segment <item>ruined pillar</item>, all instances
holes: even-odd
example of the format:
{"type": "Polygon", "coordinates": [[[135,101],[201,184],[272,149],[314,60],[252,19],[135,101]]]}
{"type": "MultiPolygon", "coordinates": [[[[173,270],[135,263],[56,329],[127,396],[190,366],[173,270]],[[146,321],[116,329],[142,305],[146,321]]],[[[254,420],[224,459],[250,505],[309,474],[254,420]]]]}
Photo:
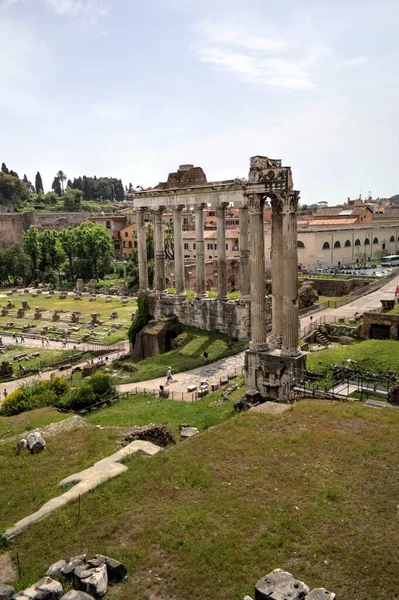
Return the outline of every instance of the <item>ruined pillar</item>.
{"type": "Polygon", "coordinates": [[[140,208],[137,209],[138,233],[138,256],[139,278],[139,292],[146,292],[148,289],[148,271],[147,258],[146,235],[146,230],[144,216],[144,209],[140,208]]]}
{"type": "Polygon", "coordinates": [[[163,219],[163,207],[160,207],[154,211],[154,245],[155,263],[154,284],[154,288],[159,294],[165,291],[165,257],[164,242],[163,219]]]}
{"type": "Polygon", "coordinates": [[[226,243],[226,225],[225,210],[228,203],[224,203],[217,208],[217,247],[218,255],[217,253],[218,275],[218,299],[223,301],[228,299],[227,292],[226,243]]]}
{"type": "Polygon", "coordinates": [[[240,294],[241,298],[246,300],[250,298],[250,281],[249,254],[248,215],[248,207],[243,207],[239,209],[239,225],[240,229],[239,240],[239,250],[240,264],[239,268],[240,286],[240,294]]]}
{"type": "Polygon", "coordinates": [[[251,306],[251,349],[256,350],[267,350],[266,311],[265,293],[266,289],[265,282],[264,226],[264,200],[262,195],[256,194],[249,194],[249,213],[250,235],[250,250],[251,306]]]}
{"type": "Polygon", "coordinates": [[[176,294],[181,295],[185,293],[184,284],[184,257],[183,248],[182,225],[182,213],[183,205],[180,205],[173,209],[174,237],[174,256],[175,280],[176,294]]]}
{"type": "Polygon", "coordinates": [[[271,268],[272,290],[272,335],[277,347],[281,348],[283,331],[283,323],[284,319],[283,310],[283,279],[286,275],[285,266],[286,268],[286,258],[283,254],[283,200],[279,197],[275,197],[271,199],[272,213],[272,230],[271,239],[272,251],[271,268]]]}
{"type": "Polygon", "coordinates": [[[283,202],[283,221],[282,225],[283,237],[284,271],[283,280],[283,311],[284,317],[282,331],[282,341],[281,354],[285,356],[294,357],[298,356],[298,320],[299,316],[298,303],[298,268],[297,245],[297,209],[299,198],[299,192],[293,191],[289,191],[284,195],[283,202]]]}
{"type": "Polygon", "coordinates": [[[203,211],[206,205],[201,204],[195,207],[195,226],[196,248],[196,297],[201,298],[206,295],[205,272],[205,262],[204,239],[204,215],[203,211]]]}

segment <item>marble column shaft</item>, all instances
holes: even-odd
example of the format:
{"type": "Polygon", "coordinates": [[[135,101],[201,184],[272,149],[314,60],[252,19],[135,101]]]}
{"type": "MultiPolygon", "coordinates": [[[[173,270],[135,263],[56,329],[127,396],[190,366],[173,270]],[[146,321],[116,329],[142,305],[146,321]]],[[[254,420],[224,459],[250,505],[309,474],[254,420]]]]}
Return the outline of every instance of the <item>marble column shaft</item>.
{"type": "Polygon", "coordinates": [[[196,248],[196,294],[197,298],[201,298],[206,295],[205,272],[205,261],[204,238],[204,214],[203,212],[205,205],[200,205],[195,208],[195,226],[196,248]]]}
{"type": "Polygon", "coordinates": [[[239,270],[240,282],[240,295],[242,299],[249,299],[250,295],[250,279],[249,256],[249,243],[248,210],[247,206],[239,209],[239,225],[240,229],[239,238],[239,248],[240,266],[239,270]]]}
{"type": "Polygon", "coordinates": [[[183,206],[178,206],[173,209],[174,237],[174,261],[176,294],[181,295],[185,293],[184,282],[184,255],[183,248],[182,225],[182,212],[183,206]]]}
{"type": "Polygon", "coordinates": [[[265,260],[264,237],[264,201],[262,195],[256,194],[249,194],[250,248],[251,306],[251,349],[256,350],[267,350],[266,309],[265,293],[266,289],[265,282],[265,260]]]}
{"type": "Polygon", "coordinates": [[[283,335],[281,351],[282,355],[294,357],[298,355],[298,321],[299,317],[298,296],[298,267],[297,244],[297,207],[299,195],[296,191],[288,191],[284,199],[283,214],[283,222],[282,226],[283,232],[284,275],[283,280],[283,311],[284,315],[283,326],[283,335]]]}
{"type": "Polygon", "coordinates": [[[155,266],[154,287],[157,292],[164,292],[165,288],[165,258],[164,241],[163,218],[163,209],[161,208],[154,211],[154,239],[155,261],[155,266]]]}
{"type": "Polygon", "coordinates": [[[144,292],[148,290],[148,271],[147,258],[146,235],[145,217],[143,209],[138,209],[136,215],[137,213],[138,237],[138,256],[139,278],[139,292],[144,292]]]}
{"type": "Polygon", "coordinates": [[[272,210],[272,233],[271,237],[272,253],[271,267],[272,289],[272,334],[279,348],[281,347],[283,331],[283,323],[284,319],[283,308],[283,280],[286,275],[285,269],[286,265],[285,257],[283,254],[283,216],[282,212],[283,206],[283,202],[279,197],[271,200],[272,210]]]}
{"type": "Polygon", "coordinates": [[[226,250],[226,218],[225,211],[227,204],[217,207],[217,248],[218,280],[218,300],[228,300],[227,291],[227,273],[226,250]]]}

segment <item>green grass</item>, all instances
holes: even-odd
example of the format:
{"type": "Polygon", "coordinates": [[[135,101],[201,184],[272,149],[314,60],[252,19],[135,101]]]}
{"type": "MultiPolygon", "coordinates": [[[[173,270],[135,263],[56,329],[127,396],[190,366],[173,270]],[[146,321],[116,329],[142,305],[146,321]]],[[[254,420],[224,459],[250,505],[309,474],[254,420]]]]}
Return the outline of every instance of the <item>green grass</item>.
{"type": "MultiPolygon", "coordinates": [[[[84,296],[80,301],[74,300],[72,295],[61,301],[58,292],[51,296],[46,293],[39,294],[37,297],[19,292],[9,296],[0,296],[0,307],[5,307],[9,298],[15,306],[5,317],[0,317],[0,330],[6,331],[5,324],[12,321],[15,326],[6,330],[11,333],[15,331],[22,332],[23,325],[32,324],[37,326],[30,331],[36,334],[40,333],[43,326],[56,327],[64,332],[75,325],[71,323],[70,315],[74,311],[82,312],[79,332],[73,332],[69,337],[75,340],[79,341],[91,331],[83,326],[91,322],[91,312],[97,312],[99,320],[103,321],[102,325],[94,329],[97,335],[92,337],[91,341],[107,344],[111,344],[127,338],[127,329],[130,324],[131,316],[137,309],[137,302],[130,298],[127,304],[122,304],[120,298],[114,296],[110,302],[106,302],[104,297],[99,297],[91,303],[88,296],[84,296]],[[27,301],[30,307],[23,319],[17,319],[17,309],[21,308],[23,299],[27,301]],[[35,321],[33,317],[36,307],[41,307],[43,311],[41,321],[35,321]],[[55,310],[62,310],[59,322],[52,322],[52,316],[55,310]],[[111,332],[111,328],[119,323],[124,326],[111,332]],[[110,319],[111,312],[117,312],[117,319],[110,319]]],[[[64,333],[56,335],[49,331],[49,338],[63,339],[64,333]]]]}
{"type": "Polygon", "coordinates": [[[3,440],[11,436],[24,433],[36,428],[40,428],[51,423],[55,423],[61,421],[70,416],[64,413],[61,413],[54,409],[49,407],[34,410],[10,417],[0,417],[0,440],[3,440]]]}
{"type": "Polygon", "coordinates": [[[134,364],[138,371],[132,373],[127,373],[121,369],[120,373],[123,378],[118,381],[121,383],[145,381],[146,380],[165,376],[167,368],[170,364],[173,373],[177,373],[205,365],[202,356],[204,351],[208,352],[210,362],[235,354],[243,350],[247,347],[247,343],[242,341],[235,341],[223,334],[215,332],[210,332],[186,326],[184,332],[180,337],[184,343],[178,349],[167,352],[163,354],[145,359],[135,364],[130,358],[123,361],[126,364],[134,364]]]}
{"type": "Polygon", "coordinates": [[[113,426],[121,426],[126,427],[151,423],[161,423],[167,425],[178,440],[179,423],[186,423],[197,428],[202,431],[231,417],[234,413],[234,403],[244,394],[243,381],[238,379],[240,387],[232,393],[229,399],[220,406],[212,406],[213,403],[221,398],[221,392],[219,391],[195,402],[183,402],[167,399],[159,399],[147,394],[141,394],[133,395],[116,403],[109,407],[93,413],[87,419],[92,425],[113,426]]]}
{"type": "MultiPolygon", "coordinates": [[[[83,552],[108,554],[127,563],[129,575],[127,582],[111,589],[111,598],[121,600],[155,597],[197,600],[204,598],[242,600],[244,594],[253,595],[254,582],[278,566],[289,571],[312,587],[327,587],[342,600],[396,597],[398,579],[396,548],[399,544],[399,529],[396,525],[399,481],[396,476],[399,415],[396,411],[375,410],[355,404],[303,400],[282,415],[241,414],[151,459],[135,456],[127,461],[128,471],[81,498],[80,517],[75,502],[38,523],[11,542],[10,548],[13,558],[18,553],[23,577],[15,584],[19,588],[40,579],[51,562],[83,552]]],[[[66,474],[99,457],[99,442],[112,446],[113,440],[101,437],[105,429],[59,436],[41,455],[9,458],[9,451],[0,445],[0,452],[7,454],[2,466],[11,478],[1,490],[2,514],[7,521],[13,520],[24,502],[36,508],[51,487],[57,493],[56,483],[66,474]],[[40,486],[31,484],[40,478],[40,486]]]]}
{"type": "Polygon", "coordinates": [[[367,340],[346,346],[318,351],[307,355],[307,368],[314,371],[325,372],[334,364],[342,364],[348,359],[358,361],[356,367],[364,371],[372,371],[382,375],[392,370],[399,377],[399,345],[397,341],[391,340],[367,340]]]}
{"type": "Polygon", "coordinates": [[[45,368],[65,359],[72,357],[73,355],[77,355],[77,351],[69,349],[47,349],[39,347],[30,347],[26,344],[16,345],[6,347],[5,351],[0,354],[1,361],[7,361],[11,363],[13,368],[13,374],[19,377],[21,376],[19,365],[21,365],[27,369],[45,368]],[[17,362],[13,360],[14,356],[22,354],[27,354],[38,353],[41,355],[39,357],[28,360],[25,359],[21,361],[17,362]]]}

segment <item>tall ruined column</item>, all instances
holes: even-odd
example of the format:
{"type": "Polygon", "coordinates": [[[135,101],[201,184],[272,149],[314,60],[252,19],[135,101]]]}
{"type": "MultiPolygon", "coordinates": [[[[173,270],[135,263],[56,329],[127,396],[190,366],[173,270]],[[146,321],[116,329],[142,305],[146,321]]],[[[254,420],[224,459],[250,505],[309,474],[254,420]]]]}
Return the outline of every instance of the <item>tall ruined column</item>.
{"type": "Polygon", "coordinates": [[[251,305],[251,349],[260,351],[268,349],[267,340],[266,321],[265,282],[265,260],[264,237],[264,200],[262,195],[256,194],[249,194],[249,213],[250,235],[250,249],[251,305]]]}
{"type": "Polygon", "coordinates": [[[184,255],[183,248],[182,225],[182,213],[183,205],[180,205],[173,209],[174,237],[174,257],[175,279],[176,295],[182,295],[185,293],[184,282],[184,255]]]}
{"type": "Polygon", "coordinates": [[[227,291],[227,275],[226,252],[226,223],[225,210],[228,203],[224,203],[217,208],[217,244],[218,258],[217,262],[218,266],[218,300],[228,300],[227,291]]]}
{"type": "Polygon", "coordinates": [[[297,209],[299,197],[299,192],[293,191],[288,191],[285,195],[283,201],[283,243],[284,265],[283,288],[283,311],[284,315],[283,326],[283,336],[281,354],[286,356],[294,357],[298,355],[298,320],[299,316],[298,303],[298,267],[297,244],[297,209]]]}
{"type": "Polygon", "coordinates": [[[138,256],[139,278],[139,292],[144,292],[148,291],[148,271],[147,258],[146,235],[146,231],[144,215],[144,209],[140,208],[137,210],[138,232],[138,256]]]}
{"type": "Polygon", "coordinates": [[[283,280],[286,275],[286,257],[283,253],[283,202],[281,198],[276,197],[271,200],[272,212],[272,233],[271,237],[272,255],[271,267],[272,289],[272,335],[279,348],[281,348],[282,341],[284,316],[283,311],[283,280]]]}
{"type": "Polygon", "coordinates": [[[204,216],[203,212],[205,205],[201,204],[195,208],[195,226],[196,248],[196,297],[200,298],[204,297],[206,293],[205,276],[205,262],[204,239],[204,216]]]}
{"type": "Polygon", "coordinates": [[[161,207],[154,211],[154,245],[155,263],[154,286],[155,290],[160,293],[164,292],[165,288],[165,257],[164,242],[163,219],[163,208],[161,207]]]}
{"type": "Polygon", "coordinates": [[[249,246],[248,223],[248,207],[243,207],[239,209],[239,228],[240,226],[239,249],[240,265],[239,269],[240,283],[240,295],[242,299],[249,299],[250,295],[250,280],[249,257],[249,246]]]}

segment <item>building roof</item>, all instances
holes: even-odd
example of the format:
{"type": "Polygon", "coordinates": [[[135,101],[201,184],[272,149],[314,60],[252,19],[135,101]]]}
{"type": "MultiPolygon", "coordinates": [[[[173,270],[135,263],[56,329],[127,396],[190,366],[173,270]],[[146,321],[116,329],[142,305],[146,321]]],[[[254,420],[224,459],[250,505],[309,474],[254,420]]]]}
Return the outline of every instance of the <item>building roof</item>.
{"type": "MultiPolygon", "coordinates": [[[[239,230],[231,228],[226,230],[226,240],[231,239],[235,240],[239,238],[239,230]]],[[[216,228],[211,230],[204,230],[204,240],[211,239],[217,239],[217,232],[216,228]]],[[[183,239],[187,240],[191,240],[196,241],[196,236],[195,231],[183,231],[182,233],[183,239]]]]}

